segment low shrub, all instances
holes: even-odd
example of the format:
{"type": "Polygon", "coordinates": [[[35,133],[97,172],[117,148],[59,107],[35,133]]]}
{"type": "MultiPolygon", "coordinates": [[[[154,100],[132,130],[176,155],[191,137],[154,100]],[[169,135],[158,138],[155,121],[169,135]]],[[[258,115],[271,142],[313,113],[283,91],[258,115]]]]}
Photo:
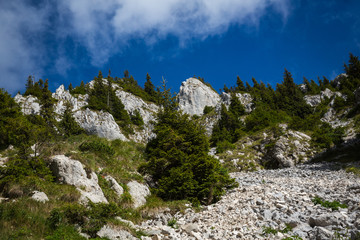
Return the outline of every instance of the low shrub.
{"type": "Polygon", "coordinates": [[[325,201],[321,198],[317,196],[315,196],[312,200],[312,201],[315,205],[319,204],[324,207],[326,208],[330,208],[334,211],[339,209],[339,207],[341,208],[345,208],[349,207],[345,204],[341,204],[340,202],[336,201],[328,202],[330,201],[325,201]]]}
{"type": "Polygon", "coordinates": [[[99,154],[104,154],[109,155],[111,156],[115,154],[115,150],[110,146],[106,144],[99,140],[95,140],[91,141],[82,143],[79,147],[80,150],[84,152],[87,151],[93,152],[99,154]]]}

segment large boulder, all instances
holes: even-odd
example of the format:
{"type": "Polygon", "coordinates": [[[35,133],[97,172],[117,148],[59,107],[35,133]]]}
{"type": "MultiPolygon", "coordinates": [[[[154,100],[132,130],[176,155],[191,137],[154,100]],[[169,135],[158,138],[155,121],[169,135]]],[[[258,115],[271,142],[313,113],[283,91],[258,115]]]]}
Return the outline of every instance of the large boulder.
{"type": "Polygon", "coordinates": [[[146,202],[146,197],[151,194],[149,189],[146,185],[139,183],[136,181],[132,181],[128,183],[127,184],[128,189],[133,201],[133,207],[136,208],[137,208],[145,204],[146,202]]]}
{"type": "Polygon", "coordinates": [[[40,114],[40,109],[41,109],[38,98],[30,95],[28,96],[23,96],[19,94],[17,94],[14,98],[15,102],[19,104],[23,113],[23,114],[28,115],[33,114],[37,115],[40,114]]]}
{"type": "Polygon", "coordinates": [[[57,180],[63,183],[75,186],[81,194],[80,201],[82,203],[87,203],[88,200],[95,203],[107,203],[107,200],[104,195],[98,183],[98,179],[97,175],[93,172],[86,172],[83,166],[79,161],[71,159],[63,155],[55,155],[50,158],[50,167],[54,174],[57,178],[57,180]]]}
{"type": "Polygon", "coordinates": [[[93,134],[103,138],[106,138],[110,140],[119,139],[123,141],[127,141],[128,140],[122,133],[118,125],[115,121],[113,117],[110,113],[101,111],[100,112],[91,110],[87,108],[84,110],[80,110],[74,113],[75,119],[82,128],[86,130],[89,134],[93,134]]]}
{"type": "Polygon", "coordinates": [[[35,200],[36,201],[44,203],[50,200],[48,199],[47,195],[44,192],[34,191],[32,194],[31,198],[35,200]]]}
{"type": "Polygon", "coordinates": [[[180,109],[185,113],[192,115],[203,115],[203,110],[205,106],[210,106],[215,107],[220,100],[219,94],[199,80],[195,78],[190,78],[183,82],[182,83],[178,96],[177,95],[180,109]]]}

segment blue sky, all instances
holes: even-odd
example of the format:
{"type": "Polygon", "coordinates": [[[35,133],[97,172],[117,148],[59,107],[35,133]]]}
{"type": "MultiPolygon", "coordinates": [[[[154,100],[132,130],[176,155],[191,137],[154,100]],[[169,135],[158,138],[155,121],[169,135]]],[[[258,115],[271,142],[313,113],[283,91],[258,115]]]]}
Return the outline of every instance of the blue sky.
{"type": "Polygon", "coordinates": [[[88,82],[101,70],[105,76],[110,68],[113,75],[121,77],[126,68],[142,86],[147,72],[151,75],[153,83],[158,86],[163,76],[173,91],[178,91],[182,81],[194,75],[204,77],[217,91],[225,85],[229,87],[235,85],[237,74],[245,82],[251,83],[251,77],[274,86],[282,80],[284,68],[289,69],[297,83],[301,83],[304,77],[316,80],[318,76],[325,76],[330,79],[343,72],[343,64],[348,61],[349,52],[360,56],[360,0],[348,0],[211,0],[70,0],[54,1],[48,0],[0,0],[0,87],[6,89],[13,94],[19,91],[23,92],[27,75],[33,75],[37,78],[49,79],[50,87],[53,91],[61,84],[67,86],[71,82],[74,86],[79,84],[81,80],[88,82]]]}

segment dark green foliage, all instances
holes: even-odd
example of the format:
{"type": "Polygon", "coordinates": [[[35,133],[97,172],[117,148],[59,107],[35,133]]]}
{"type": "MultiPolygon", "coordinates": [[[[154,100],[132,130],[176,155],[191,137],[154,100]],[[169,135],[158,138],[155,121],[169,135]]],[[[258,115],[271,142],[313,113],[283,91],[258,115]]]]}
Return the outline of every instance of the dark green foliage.
{"type": "Polygon", "coordinates": [[[173,96],[165,85],[162,94],[163,105],[157,116],[157,122],[154,129],[156,137],[149,142],[146,147],[147,163],[143,164],[138,170],[142,173],[151,175],[156,184],[156,188],[152,190],[159,196],[167,200],[187,199],[195,203],[200,203],[209,204],[218,200],[225,193],[225,189],[234,186],[234,180],[231,180],[227,173],[216,159],[208,155],[209,146],[205,131],[196,121],[191,121],[188,115],[184,114],[176,110],[177,104],[173,96]]]}
{"type": "Polygon", "coordinates": [[[53,109],[55,101],[52,97],[52,93],[51,92],[48,88],[48,80],[46,79],[45,83],[42,89],[42,96],[40,100],[41,106],[40,115],[42,116],[46,123],[48,127],[53,128],[56,124],[53,109]]]}
{"type": "Polygon", "coordinates": [[[65,136],[68,137],[72,135],[78,135],[82,133],[84,133],[84,131],[75,120],[72,114],[72,112],[70,104],[68,104],[67,103],[66,108],[62,116],[62,119],[59,124],[63,131],[65,136]]]}
{"type": "Polygon", "coordinates": [[[80,86],[75,87],[74,89],[70,90],[70,85],[69,88],[69,92],[74,95],[76,94],[85,95],[87,93],[85,85],[83,81],[81,81],[80,86]]]}
{"type": "Polygon", "coordinates": [[[73,87],[71,82],[68,87],[68,91],[71,93],[73,91],[73,87]]]}
{"type": "Polygon", "coordinates": [[[155,87],[151,81],[150,79],[152,78],[150,76],[147,72],[146,81],[144,85],[144,89],[146,93],[150,96],[155,99],[157,98],[157,93],[155,89],[155,87]]]}
{"type": "Polygon", "coordinates": [[[240,78],[241,77],[237,76],[237,80],[236,85],[237,83],[236,91],[241,92],[247,91],[246,90],[246,89],[243,82],[240,78]]]}
{"type": "Polygon", "coordinates": [[[270,109],[265,105],[258,105],[254,111],[245,119],[245,126],[247,131],[250,131],[255,132],[263,129],[267,127],[276,125],[276,124],[284,121],[288,118],[285,112],[278,110],[278,111],[271,109],[270,109]]]}
{"type": "Polygon", "coordinates": [[[95,141],[86,142],[82,143],[79,147],[80,150],[83,151],[88,151],[93,152],[99,154],[113,155],[115,154],[115,150],[110,146],[106,144],[99,140],[93,140],[95,141]]]}
{"type": "Polygon", "coordinates": [[[205,106],[203,112],[204,116],[205,115],[215,110],[215,107],[209,106],[205,106]]]}
{"type": "Polygon", "coordinates": [[[6,166],[0,168],[0,192],[4,191],[4,187],[8,184],[14,183],[18,182],[26,177],[33,176],[40,178],[47,181],[53,181],[54,177],[51,172],[51,171],[46,165],[44,160],[37,157],[33,157],[26,160],[24,159],[16,158],[12,159],[7,162],[6,166]]]}
{"type": "Polygon", "coordinates": [[[21,116],[20,110],[19,106],[15,103],[14,99],[3,89],[0,89],[0,144],[0,149],[4,149],[6,148],[13,142],[11,138],[11,132],[13,131],[17,124],[17,122],[21,116]]]}
{"type": "Polygon", "coordinates": [[[136,109],[132,114],[130,117],[133,124],[138,125],[136,126],[142,127],[144,124],[143,118],[142,117],[139,111],[139,110],[136,109]]]}
{"type": "Polygon", "coordinates": [[[123,104],[120,99],[116,96],[115,92],[112,88],[112,81],[109,77],[107,80],[107,84],[104,84],[103,77],[100,70],[98,77],[94,77],[94,83],[93,87],[90,91],[89,94],[88,107],[95,110],[103,110],[108,112],[112,114],[116,121],[121,121],[121,126],[127,127],[130,123],[130,117],[125,109],[123,104]]]}
{"type": "Polygon", "coordinates": [[[312,201],[315,205],[319,204],[324,207],[326,208],[330,208],[334,211],[339,209],[339,207],[341,208],[345,208],[349,207],[345,204],[341,204],[340,202],[336,201],[328,202],[330,201],[325,201],[321,198],[317,196],[315,196],[312,200],[312,201]]]}
{"type": "Polygon", "coordinates": [[[303,97],[303,94],[294,82],[290,72],[285,69],[284,76],[284,80],[282,84],[277,84],[276,95],[276,104],[278,108],[284,111],[291,116],[298,116],[302,118],[311,113],[311,106],[307,105],[303,97]]]}
{"type": "Polygon", "coordinates": [[[332,128],[330,124],[326,123],[322,123],[322,125],[313,132],[312,136],[312,140],[316,146],[318,146],[322,148],[328,148],[334,144],[337,145],[341,143],[342,143],[342,137],[344,134],[344,129],[339,127],[334,129],[332,128]]]}
{"type": "Polygon", "coordinates": [[[49,218],[48,219],[48,223],[51,228],[55,230],[65,225],[74,224],[79,225],[82,229],[82,231],[88,234],[92,237],[96,237],[96,233],[112,218],[116,216],[119,216],[122,210],[115,204],[113,203],[106,204],[102,203],[95,204],[89,201],[89,206],[87,207],[77,204],[68,205],[61,208],[57,208],[52,210],[49,218]]]}
{"type": "Polygon", "coordinates": [[[349,61],[348,65],[344,64],[344,67],[347,75],[351,78],[360,79],[360,62],[358,56],[355,56],[351,53],[350,52],[349,61]]]}
{"type": "Polygon", "coordinates": [[[212,146],[217,146],[217,151],[220,152],[226,149],[224,147],[230,147],[232,143],[236,142],[240,137],[242,135],[242,131],[243,125],[240,119],[241,116],[245,114],[245,110],[243,106],[234,92],[231,95],[231,100],[229,110],[226,109],[225,105],[222,105],[220,118],[216,125],[214,126],[213,133],[211,138],[211,142],[212,146]]]}

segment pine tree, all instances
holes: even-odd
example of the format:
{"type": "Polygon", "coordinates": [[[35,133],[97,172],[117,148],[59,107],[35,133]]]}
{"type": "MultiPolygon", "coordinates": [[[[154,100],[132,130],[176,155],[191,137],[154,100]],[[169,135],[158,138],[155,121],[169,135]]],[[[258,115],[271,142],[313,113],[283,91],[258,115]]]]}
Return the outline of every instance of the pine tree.
{"type": "Polygon", "coordinates": [[[127,78],[125,79],[129,78],[129,72],[130,71],[126,70],[124,72],[124,78],[127,78]]]}
{"type": "Polygon", "coordinates": [[[73,91],[73,87],[71,82],[68,87],[68,91],[71,93],[73,91]]]}
{"type": "Polygon", "coordinates": [[[147,144],[146,150],[147,162],[140,167],[139,171],[144,174],[150,174],[156,184],[154,191],[157,195],[167,200],[187,199],[195,203],[200,203],[208,204],[218,201],[225,192],[226,188],[233,187],[235,184],[217,160],[207,154],[209,146],[205,131],[196,121],[192,121],[187,114],[177,111],[175,97],[163,84],[163,91],[161,92],[162,106],[157,115],[157,123],[155,124],[154,131],[157,136],[147,144]]]}
{"type": "Polygon", "coordinates": [[[157,93],[156,95],[155,86],[153,84],[150,79],[152,78],[150,76],[147,72],[146,79],[146,83],[145,81],[144,88],[145,92],[146,92],[152,97],[156,97],[157,93]]]}
{"type": "Polygon", "coordinates": [[[64,135],[68,137],[72,135],[77,135],[83,133],[84,131],[75,120],[75,119],[72,114],[72,108],[70,104],[68,103],[64,106],[66,106],[65,110],[62,116],[62,120],[60,122],[60,126],[64,132],[64,135]]]}
{"type": "Polygon", "coordinates": [[[246,91],[243,81],[241,80],[239,76],[237,76],[237,85],[236,89],[238,92],[241,91],[246,91]]]}
{"type": "Polygon", "coordinates": [[[55,120],[53,110],[53,103],[54,103],[51,92],[48,88],[48,79],[45,80],[44,86],[42,90],[41,107],[40,114],[44,119],[48,126],[51,128],[54,126],[55,126],[55,120]]]}

